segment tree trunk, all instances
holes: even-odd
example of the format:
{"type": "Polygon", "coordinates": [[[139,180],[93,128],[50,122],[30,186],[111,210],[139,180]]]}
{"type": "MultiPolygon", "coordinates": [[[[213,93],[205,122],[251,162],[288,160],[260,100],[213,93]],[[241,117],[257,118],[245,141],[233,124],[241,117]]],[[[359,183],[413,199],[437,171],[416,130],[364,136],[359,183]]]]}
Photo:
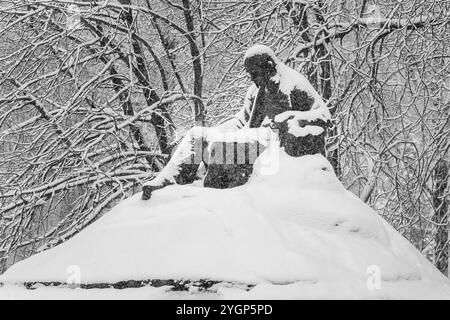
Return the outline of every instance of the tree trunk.
{"type": "MultiPolygon", "coordinates": [[[[159,100],[159,98],[154,89],[151,88],[150,83],[150,76],[146,67],[143,50],[138,40],[131,36],[133,53],[135,57],[137,65],[137,70],[140,74],[136,74],[139,80],[140,85],[144,86],[143,93],[148,106],[150,106],[159,100]]],[[[157,136],[160,149],[162,154],[171,155],[171,148],[169,142],[169,135],[167,131],[172,123],[172,120],[165,106],[158,105],[156,109],[158,112],[153,113],[151,119],[151,123],[154,127],[157,136]]],[[[129,8],[122,13],[121,17],[129,29],[131,34],[134,35],[134,21],[132,9],[129,8]]],[[[124,0],[119,2],[126,5],[130,5],[130,0],[124,0]]],[[[133,115],[132,109],[127,115],[133,115]]]]}
{"type": "MultiPolygon", "coordinates": [[[[202,87],[203,79],[201,63],[200,52],[196,43],[196,39],[194,31],[194,18],[191,13],[190,4],[190,0],[183,0],[184,14],[186,25],[187,30],[189,33],[188,37],[191,54],[193,60],[194,84],[194,94],[200,98],[202,94],[202,87]]],[[[195,112],[194,110],[195,124],[197,126],[204,126],[205,122],[205,114],[203,106],[199,101],[195,101],[195,112]]]]}
{"type": "Polygon", "coordinates": [[[449,172],[449,167],[447,161],[443,159],[440,159],[437,164],[434,170],[434,186],[433,201],[434,213],[433,220],[436,224],[435,245],[435,265],[443,274],[448,275],[449,253],[448,239],[449,229],[449,225],[448,214],[449,216],[448,196],[446,190],[448,186],[449,172]]]}

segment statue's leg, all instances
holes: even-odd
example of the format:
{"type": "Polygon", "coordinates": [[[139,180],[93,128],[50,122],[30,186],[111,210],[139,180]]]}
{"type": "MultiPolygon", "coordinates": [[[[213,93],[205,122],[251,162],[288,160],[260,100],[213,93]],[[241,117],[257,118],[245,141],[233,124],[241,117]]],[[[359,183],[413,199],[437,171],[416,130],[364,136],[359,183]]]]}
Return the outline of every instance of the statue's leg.
{"type": "Polygon", "coordinates": [[[280,140],[280,144],[285,150],[287,154],[293,157],[299,157],[304,155],[321,154],[325,156],[325,139],[326,131],[329,125],[328,123],[319,119],[314,121],[298,120],[298,127],[303,128],[307,126],[311,128],[322,128],[324,131],[317,133],[311,132],[305,135],[295,135],[290,132],[288,122],[286,121],[276,123],[276,128],[278,129],[280,140]]]}
{"type": "Polygon", "coordinates": [[[142,200],[149,200],[153,191],[172,184],[188,184],[194,182],[197,178],[197,171],[200,164],[204,160],[204,150],[206,150],[206,142],[204,138],[207,128],[195,127],[188,131],[180,143],[169,161],[162,171],[152,180],[143,185],[143,189],[142,200]]]}
{"type": "Polygon", "coordinates": [[[259,154],[264,151],[265,147],[256,140],[255,141],[241,142],[235,142],[215,141],[210,147],[210,155],[208,170],[203,182],[204,187],[221,189],[230,188],[242,185],[246,183],[253,171],[253,165],[259,154]]]}

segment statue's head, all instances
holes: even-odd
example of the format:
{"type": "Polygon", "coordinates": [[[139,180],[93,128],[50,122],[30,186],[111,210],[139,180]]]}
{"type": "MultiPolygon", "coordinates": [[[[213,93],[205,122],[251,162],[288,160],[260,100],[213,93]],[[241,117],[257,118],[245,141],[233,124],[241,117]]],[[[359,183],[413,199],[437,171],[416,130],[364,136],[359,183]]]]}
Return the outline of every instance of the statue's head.
{"type": "Polygon", "coordinates": [[[252,81],[259,87],[263,87],[267,85],[272,77],[277,74],[276,65],[278,60],[275,55],[273,51],[268,47],[263,45],[255,45],[248,49],[245,55],[244,62],[245,68],[250,76],[252,81]]]}

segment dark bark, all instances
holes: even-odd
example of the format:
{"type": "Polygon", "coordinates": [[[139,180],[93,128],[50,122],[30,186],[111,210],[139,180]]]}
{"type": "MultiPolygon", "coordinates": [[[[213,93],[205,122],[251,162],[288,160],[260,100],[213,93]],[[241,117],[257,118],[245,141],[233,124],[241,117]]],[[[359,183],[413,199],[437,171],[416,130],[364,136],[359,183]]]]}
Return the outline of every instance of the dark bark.
{"type": "MultiPolygon", "coordinates": [[[[131,7],[124,7],[119,17],[125,24],[127,28],[126,30],[118,26],[114,26],[122,31],[130,33],[131,37],[134,56],[136,60],[136,66],[130,65],[134,74],[137,78],[140,85],[144,88],[143,92],[147,105],[150,106],[154,103],[160,100],[154,89],[150,86],[150,78],[146,67],[144,54],[139,40],[143,41],[134,33],[134,19],[131,7]]],[[[165,106],[158,105],[155,112],[152,115],[150,123],[154,126],[160,149],[162,154],[170,154],[171,149],[169,143],[169,136],[166,129],[172,127],[172,121],[165,106]]],[[[161,64],[149,45],[145,45],[153,57],[160,70],[163,83],[163,87],[167,87],[167,80],[161,64]]],[[[99,36],[107,39],[101,29],[101,24],[106,22],[97,19],[98,26],[94,27],[88,23],[88,21],[83,20],[84,23],[95,33],[99,36]]],[[[127,64],[129,63],[125,55],[109,40],[104,43],[117,50],[122,61],[127,64]]],[[[128,0],[118,0],[122,4],[128,6],[132,3],[128,0]]],[[[125,115],[134,115],[134,110],[128,108],[125,115]]]]}
{"type": "Polygon", "coordinates": [[[436,224],[435,243],[435,265],[443,274],[448,275],[449,253],[448,234],[449,236],[449,210],[448,195],[445,190],[448,188],[449,172],[449,165],[444,159],[440,159],[436,165],[434,171],[434,186],[433,201],[434,213],[433,220],[436,224]]]}
{"type": "MultiPolygon", "coordinates": [[[[194,94],[200,98],[202,94],[202,70],[200,53],[198,47],[196,43],[196,37],[194,31],[194,18],[191,11],[190,6],[190,0],[182,0],[184,11],[183,9],[188,35],[189,45],[191,53],[193,60],[194,82],[194,94]]],[[[198,126],[204,126],[205,116],[203,105],[197,101],[194,103],[195,107],[195,124],[198,126]]]]}
{"type": "MultiPolygon", "coordinates": [[[[145,98],[148,106],[160,100],[154,89],[151,88],[150,83],[150,77],[148,73],[144,58],[144,54],[141,46],[135,37],[131,37],[132,41],[132,45],[137,65],[137,70],[142,77],[138,77],[140,84],[144,87],[143,92],[145,98]]],[[[165,127],[169,128],[172,122],[165,106],[157,106],[156,111],[152,114],[151,123],[155,129],[161,153],[166,154],[171,154],[171,148],[169,142],[169,136],[165,127]]],[[[121,17],[132,34],[134,34],[134,19],[132,9],[128,8],[122,12],[121,17]]],[[[129,4],[129,1],[125,1],[125,4],[129,4]]],[[[134,115],[130,111],[128,115],[134,115]]]]}
{"type": "MultiPolygon", "coordinates": [[[[328,51],[327,46],[330,42],[328,32],[323,31],[323,35],[326,40],[318,45],[316,50],[317,54],[316,59],[320,61],[319,66],[319,75],[321,91],[323,97],[326,101],[330,101],[332,94],[331,69],[332,69],[330,54],[329,49],[328,51]]],[[[341,169],[339,161],[339,146],[332,151],[328,155],[328,159],[332,166],[337,176],[340,177],[341,173],[341,169]]],[[[318,8],[315,13],[317,21],[321,24],[325,26],[325,20],[321,11],[318,8]]],[[[338,134],[336,125],[329,130],[329,135],[331,139],[337,140],[336,138],[338,134]]],[[[333,118],[335,115],[336,109],[336,105],[329,105],[329,110],[333,118]]],[[[323,1],[318,1],[319,8],[323,8],[323,1]]]]}
{"type": "MultiPolygon", "coordinates": [[[[164,36],[163,32],[159,23],[157,19],[153,16],[152,17],[152,24],[155,29],[157,32],[164,50],[173,72],[176,78],[182,92],[185,93],[187,92],[183,83],[181,76],[177,70],[175,63],[175,56],[169,51],[174,48],[172,47],[174,46],[172,41],[170,41],[169,37],[164,36]]],[[[152,8],[150,3],[148,0],[146,1],[148,9],[152,10],[152,8]]]]}
{"type": "MultiPolygon", "coordinates": [[[[126,87],[114,66],[111,66],[109,73],[113,76],[112,81],[114,85],[114,90],[118,95],[119,100],[122,106],[123,113],[126,115],[134,115],[134,111],[130,97],[129,90],[121,90],[126,87]]],[[[132,123],[130,126],[131,135],[136,142],[140,151],[150,151],[150,149],[145,142],[144,137],[139,127],[132,123]]],[[[154,162],[153,157],[147,155],[146,159],[149,164],[154,170],[158,169],[154,162]]],[[[103,36],[100,41],[101,47],[107,46],[107,39],[103,36]]],[[[100,58],[103,63],[107,63],[108,59],[103,56],[100,58]]],[[[96,29],[103,33],[102,27],[99,24],[96,29]]]]}

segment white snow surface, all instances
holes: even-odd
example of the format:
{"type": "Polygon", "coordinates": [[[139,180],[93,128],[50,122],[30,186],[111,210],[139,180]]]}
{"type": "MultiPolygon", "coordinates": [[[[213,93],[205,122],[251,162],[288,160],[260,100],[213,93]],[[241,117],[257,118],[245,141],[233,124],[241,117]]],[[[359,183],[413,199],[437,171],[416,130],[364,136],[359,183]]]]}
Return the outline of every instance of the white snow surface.
{"type": "Polygon", "coordinates": [[[300,127],[297,122],[290,122],[293,120],[289,120],[288,123],[289,127],[288,132],[295,136],[296,137],[304,137],[308,135],[319,135],[324,132],[324,130],[321,126],[308,125],[304,127],[300,127]]]}
{"type": "Polygon", "coordinates": [[[256,161],[254,174],[246,185],[226,190],[203,188],[197,183],[190,185],[174,185],[155,191],[149,201],[140,200],[141,193],[123,201],[107,214],[64,243],[17,263],[0,276],[0,299],[129,299],[330,299],[450,299],[450,282],[421,253],[369,207],[345,189],[336,177],[328,161],[321,154],[292,158],[280,150],[279,167],[275,175],[263,174],[266,152],[256,161]],[[168,286],[158,288],[148,287],[133,289],[76,289],[43,287],[33,290],[27,290],[17,284],[25,282],[67,282],[69,266],[79,266],[81,283],[112,283],[124,280],[174,279],[223,281],[206,292],[200,292],[194,288],[188,292],[171,292],[168,286]],[[373,286],[374,269],[379,271],[380,279],[379,286],[373,286]],[[249,290],[245,290],[244,284],[255,286],[249,290]]]}
{"type": "Polygon", "coordinates": [[[257,55],[267,54],[269,56],[276,62],[278,61],[278,59],[275,54],[273,50],[269,47],[265,45],[257,44],[254,45],[246,50],[244,57],[244,59],[257,55]]]}

